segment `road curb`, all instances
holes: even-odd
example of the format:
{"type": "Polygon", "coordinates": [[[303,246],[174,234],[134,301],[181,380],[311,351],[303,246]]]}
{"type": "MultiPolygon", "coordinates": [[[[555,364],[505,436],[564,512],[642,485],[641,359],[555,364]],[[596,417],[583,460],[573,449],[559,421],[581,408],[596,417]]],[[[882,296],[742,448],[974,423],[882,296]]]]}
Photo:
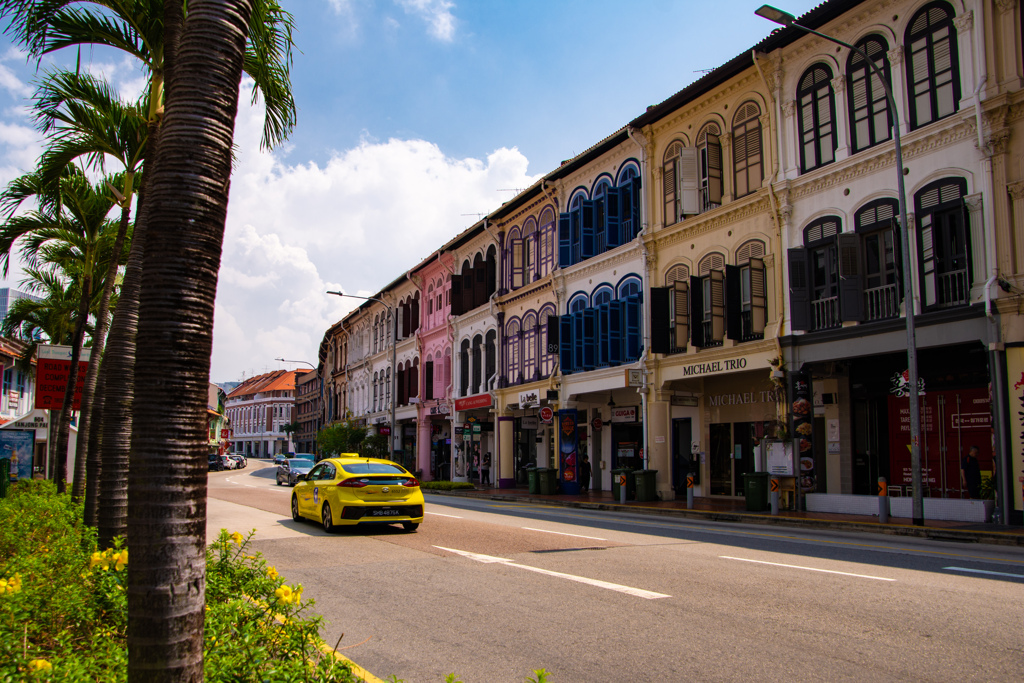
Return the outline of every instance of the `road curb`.
{"type": "Polygon", "coordinates": [[[748,513],[659,508],[635,504],[628,505],[582,501],[570,501],[531,496],[506,495],[466,490],[449,491],[425,489],[423,493],[447,496],[536,504],[557,507],[623,512],[721,522],[740,523],[849,532],[860,532],[948,541],[968,542],[1017,547],[1024,547],[1024,534],[1012,532],[965,530],[961,529],[926,527],[897,524],[878,524],[850,521],[797,518],[748,513]]]}

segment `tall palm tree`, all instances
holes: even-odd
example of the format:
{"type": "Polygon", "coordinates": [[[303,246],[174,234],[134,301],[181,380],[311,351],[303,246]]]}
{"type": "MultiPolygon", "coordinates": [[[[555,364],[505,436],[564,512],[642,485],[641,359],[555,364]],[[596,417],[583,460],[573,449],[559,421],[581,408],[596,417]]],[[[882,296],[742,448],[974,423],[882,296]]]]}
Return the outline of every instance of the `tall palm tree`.
{"type": "MultiPolygon", "coordinates": [[[[145,98],[134,104],[122,103],[106,83],[89,75],[61,70],[48,72],[36,91],[34,111],[41,131],[50,136],[51,141],[40,162],[40,171],[46,177],[56,177],[64,166],[79,160],[98,170],[105,170],[109,159],[114,159],[123,169],[119,176],[122,181],[118,187],[111,186],[121,208],[120,224],[113,248],[113,253],[120,253],[128,233],[131,206],[143,160],[148,132],[145,98]]],[[[94,404],[100,363],[103,356],[109,320],[109,307],[120,259],[110,259],[96,319],[96,331],[82,394],[83,409],[78,427],[73,497],[80,498],[86,493],[85,522],[93,527],[97,524],[101,469],[98,439],[93,438],[94,414],[99,418],[102,399],[94,404]]]]}
{"type": "MultiPolygon", "coordinates": [[[[96,284],[101,285],[107,270],[106,257],[111,257],[110,243],[118,225],[107,218],[116,202],[103,184],[93,185],[81,170],[72,166],[55,182],[47,185],[37,179],[21,179],[12,184],[23,201],[20,188],[35,186],[41,188],[39,208],[21,213],[13,213],[21,204],[6,200],[11,192],[5,191],[0,200],[11,211],[0,229],[0,257],[6,269],[11,253],[18,249],[23,260],[32,268],[47,263],[58,266],[73,279],[78,278],[80,293],[67,388],[57,424],[55,444],[56,476],[59,492],[65,489],[67,474],[67,450],[70,427],[70,415],[78,371],[78,365],[96,284]]],[[[40,176],[38,171],[28,175],[40,176]]]]}
{"type": "Polygon", "coordinates": [[[39,299],[22,298],[12,302],[2,325],[2,333],[6,336],[18,336],[29,344],[25,354],[28,359],[34,356],[39,339],[44,338],[53,344],[68,345],[72,343],[79,297],[74,285],[53,268],[42,269],[25,268],[25,277],[20,283],[21,288],[39,299]]]}
{"type": "Polygon", "coordinates": [[[128,632],[129,680],[165,681],[201,680],[205,584],[204,557],[206,487],[206,467],[203,463],[207,439],[205,423],[214,305],[228,199],[232,144],[246,34],[253,0],[191,0],[169,81],[167,105],[159,154],[150,178],[152,211],[144,255],[138,342],[148,352],[137,359],[135,421],[129,477],[129,617],[128,632]]]}

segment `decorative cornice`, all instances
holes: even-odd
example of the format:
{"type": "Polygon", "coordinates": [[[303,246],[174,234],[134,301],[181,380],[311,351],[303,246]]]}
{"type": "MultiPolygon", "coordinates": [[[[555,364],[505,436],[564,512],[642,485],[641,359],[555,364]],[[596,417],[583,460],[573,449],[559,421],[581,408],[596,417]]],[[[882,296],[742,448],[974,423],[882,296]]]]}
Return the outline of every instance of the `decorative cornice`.
{"type": "Polygon", "coordinates": [[[653,237],[658,250],[683,241],[688,241],[705,234],[726,228],[755,216],[763,215],[768,216],[770,209],[766,187],[736,202],[731,202],[713,210],[689,218],[668,228],[656,231],[653,237]]]}
{"type": "Polygon", "coordinates": [[[544,204],[551,203],[553,209],[557,210],[555,203],[551,197],[547,194],[542,192],[535,200],[524,206],[518,211],[505,217],[503,220],[495,224],[498,230],[504,230],[508,226],[513,226],[518,223],[520,218],[526,217],[530,213],[536,213],[538,218],[544,204]]]}
{"type": "MultiPolygon", "coordinates": [[[[667,132],[678,127],[688,120],[701,120],[710,113],[718,113],[722,102],[736,95],[738,91],[746,91],[757,85],[755,89],[760,93],[762,84],[756,70],[752,69],[741,76],[730,81],[713,92],[692,102],[651,126],[654,137],[658,138],[667,132]]],[[[729,120],[724,115],[722,119],[729,120]]]]}
{"type": "Polygon", "coordinates": [[[617,266],[632,260],[642,263],[642,255],[637,252],[637,243],[636,240],[599,256],[594,257],[563,270],[565,281],[574,282],[592,275],[611,266],[617,266]]]}
{"type": "Polygon", "coordinates": [[[495,303],[500,306],[506,306],[517,302],[523,299],[542,293],[546,290],[554,291],[554,287],[552,274],[550,273],[541,279],[498,298],[495,303]]]}
{"type": "Polygon", "coordinates": [[[896,46],[887,52],[887,56],[891,66],[894,67],[900,67],[904,60],[904,50],[902,44],[896,46]]]}
{"type": "Polygon", "coordinates": [[[996,0],[995,4],[1000,11],[1006,13],[1004,12],[1012,11],[1018,4],[1017,0],[996,0]]]}
{"type": "Polygon", "coordinates": [[[1012,200],[1016,201],[1017,200],[1024,199],[1024,180],[1007,184],[1007,191],[1012,200]]]}
{"type": "Polygon", "coordinates": [[[954,24],[957,30],[958,34],[963,34],[971,30],[973,27],[974,14],[972,9],[958,16],[954,17],[954,24]]]}

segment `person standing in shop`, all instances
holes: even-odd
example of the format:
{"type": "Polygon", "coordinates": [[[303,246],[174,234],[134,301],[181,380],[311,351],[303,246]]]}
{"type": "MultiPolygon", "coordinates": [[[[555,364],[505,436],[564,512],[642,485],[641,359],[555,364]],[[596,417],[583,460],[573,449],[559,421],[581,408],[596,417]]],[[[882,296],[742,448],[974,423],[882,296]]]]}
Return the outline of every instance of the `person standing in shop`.
{"type": "Polygon", "coordinates": [[[968,451],[967,455],[962,459],[960,472],[961,484],[961,488],[967,490],[968,497],[972,499],[980,499],[981,495],[981,481],[980,464],[978,460],[978,456],[980,452],[977,446],[971,446],[968,451]]]}
{"type": "Polygon", "coordinates": [[[486,452],[483,458],[481,466],[481,481],[483,485],[491,485],[490,478],[491,456],[490,452],[486,452]]]}
{"type": "Polygon", "coordinates": [[[579,477],[580,493],[583,494],[588,493],[590,485],[591,473],[591,465],[587,454],[582,454],[579,470],[579,477]]]}

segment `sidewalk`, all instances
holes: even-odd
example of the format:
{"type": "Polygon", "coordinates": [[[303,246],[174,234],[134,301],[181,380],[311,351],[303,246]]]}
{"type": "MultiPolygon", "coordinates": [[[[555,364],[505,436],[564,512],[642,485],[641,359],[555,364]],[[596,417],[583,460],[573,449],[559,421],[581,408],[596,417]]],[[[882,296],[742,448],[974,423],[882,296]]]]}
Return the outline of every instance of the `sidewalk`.
{"type": "Polygon", "coordinates": [[[628,501],[623,505],[613,498],[610,491],[591,492],[580,495],[548,495],[530,494],[526,488],[507,489],[477,488],[473,490],[442,491],[423,489],[426,494],[508,501],[566,507],[671,516],[714,521],[722,521],[858,532],[865,532],[1024,547],[1024,527],[926,519],[923,526],[914,526],[911,519],[890,517],[888,524],[880,524],[877,516],[864,516],[843,514],[782,511],[775,517],[768,512],[748,512],[743,499],[724,499],[694,498],[694,509],[688,511],[685,500],[640,502],[628,501]]]}

